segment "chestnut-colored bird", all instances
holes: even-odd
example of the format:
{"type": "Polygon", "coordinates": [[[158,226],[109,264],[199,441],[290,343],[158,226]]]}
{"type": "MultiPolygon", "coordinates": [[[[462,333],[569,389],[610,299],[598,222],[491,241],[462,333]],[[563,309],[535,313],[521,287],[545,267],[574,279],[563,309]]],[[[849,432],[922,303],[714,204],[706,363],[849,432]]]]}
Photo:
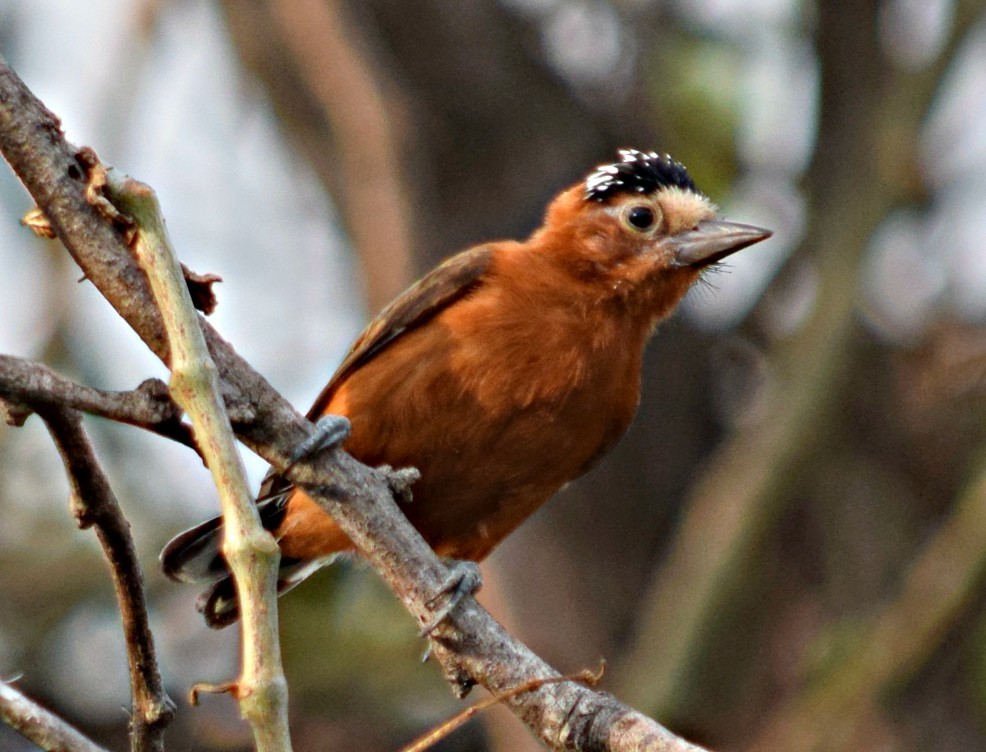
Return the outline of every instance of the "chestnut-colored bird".
{"type": "MultiPolygon", "coordinates": [[[[656,325],[668,316],[703,271],[734,252],[771,236],[768,230],[716,219],[716,207],[697,189],[684,166],[665,155],[621,149],[618,162],[597,167],[586,179],[561,193],[548,207],[544,224],[524,242],[503,241],[479,245],[450,258],[394,300],[361,334],[307,415],[314,420],[327,414],[346,416],[352,424],[344,449],[368,466],[417,467],[421,475],[403,512],[440,556],[478,562],[563,485],[586,472],[624,434],[638,406],[643,348],[656,325]]],[[[279,592],[290,589],[336,555],[354,550],[351,542],[325,511],[302,491],[271,474],[260,491],[259,515],[282,549],[279,592]]],[[[209,626],[222,627],[238,619],[235,595],[220,549],[221,520],[217,517],[179,535],[161,553],[164,572],[176,580],[213,582],[199,604],[209,626]]]]}

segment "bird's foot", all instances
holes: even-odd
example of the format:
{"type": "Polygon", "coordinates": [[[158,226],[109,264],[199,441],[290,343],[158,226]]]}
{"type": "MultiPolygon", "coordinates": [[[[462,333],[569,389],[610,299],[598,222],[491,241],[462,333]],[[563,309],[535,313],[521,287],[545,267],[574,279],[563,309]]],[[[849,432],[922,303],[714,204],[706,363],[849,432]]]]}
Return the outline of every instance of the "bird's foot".
{"type": "Polygon", "coordinates": [[[461,602],[465,597],[473,594],[478,591],[482,584],[482,578],[478,565],[473,561],[448,560],[449,567],[448,575],[437,593],[425,604],[432,612],[432,619],[422,626],[420,633],[423,637],[431,634],[449,615],[461,602]]]}
{"type": "Polygon", "coordinates": [[[376,468],[378,472],[382,473],[393,496],[400,503],[411,503],[413,499],[411,486],[420,479],[420,472],[414,467],[395,468],[385,464],[376,468]]]}
{"type": "Polygon", "coordinates": [[[348,439],[351,429],[350,421],[344,416],[327,414],[320,417],[315,424],[315,431],[295,448],[285,472],[300,461],[308,458],[321,450],[339,446],[348,439]]]}

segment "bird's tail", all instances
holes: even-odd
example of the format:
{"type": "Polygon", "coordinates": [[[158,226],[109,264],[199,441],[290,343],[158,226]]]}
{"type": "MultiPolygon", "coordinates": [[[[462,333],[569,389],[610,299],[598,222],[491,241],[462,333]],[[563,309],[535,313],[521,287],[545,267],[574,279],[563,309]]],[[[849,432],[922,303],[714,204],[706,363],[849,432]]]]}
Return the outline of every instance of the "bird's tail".
{"type": "MultiPolygon", "coordinates": [[[[223,530],[222,517],[215,517],[179,534],[166,545],[159,558],[165,575],[176,581],[211,584],[200,596],[196,605],[210,628],[221,629],[239,620],[238,601],[227,563],[220,549],[223,530]]],[[[286,558],[281,558],[277,584],[278,595],[285,593],[328,562],[324,559],[315,562],[286,558]]],[[[289,494],[289,489],[258,501],[258,512],[265,529],[272,531],[277,529],[283,519],[289,494]]]]}

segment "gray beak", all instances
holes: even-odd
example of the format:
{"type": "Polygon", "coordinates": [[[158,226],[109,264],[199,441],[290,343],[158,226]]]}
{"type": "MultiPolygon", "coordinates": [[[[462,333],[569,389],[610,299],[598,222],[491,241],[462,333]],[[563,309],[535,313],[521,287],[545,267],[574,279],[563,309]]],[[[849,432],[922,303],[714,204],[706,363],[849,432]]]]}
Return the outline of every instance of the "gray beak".
{"type": "Polygon", "coordinates": [[[771,237],[772,231],[759,227],[721,220],[706,220],[698,223],[696,228],[671,237],[667,241],[677,266],[708,266],[737,251],[771,237]]]}

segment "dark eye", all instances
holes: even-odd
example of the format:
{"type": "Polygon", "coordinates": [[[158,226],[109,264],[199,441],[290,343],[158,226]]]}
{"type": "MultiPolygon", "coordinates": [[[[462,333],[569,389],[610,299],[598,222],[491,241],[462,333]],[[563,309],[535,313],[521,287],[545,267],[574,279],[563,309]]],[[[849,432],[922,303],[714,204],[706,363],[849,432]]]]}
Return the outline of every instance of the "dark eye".
{"type": "Polygon", "coordinates": [[[635,206],[628,211],[627,220],[630,225],[639,230],[646,230],[651,228],[655,221],[655,214],[651,208],[644,206],[635,206]]]}

